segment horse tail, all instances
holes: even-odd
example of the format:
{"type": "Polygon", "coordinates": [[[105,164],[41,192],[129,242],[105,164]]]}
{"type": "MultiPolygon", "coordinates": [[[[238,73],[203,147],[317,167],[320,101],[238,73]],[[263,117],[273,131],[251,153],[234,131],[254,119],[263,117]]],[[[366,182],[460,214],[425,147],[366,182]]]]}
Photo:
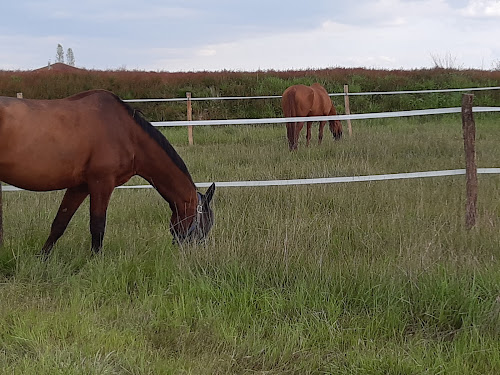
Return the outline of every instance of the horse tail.
{"type": "MultiPolygon", "coordinates": [[[[285,117],[297,117],[296,105],[296,101],[295,97],[296,93],[295,87],[291,89],[286,91],[284,95],[282,104],[285,117]]],[[[297,124],[294,122],[286,122],[287,130],[287,136],[290,150],[296,149],[298,141],[298,133],[297,124]]]]}
{"type": "Polygon", "coordinates": [[[284,95],[283,102],[283,108],[284,116],[287,117],[295,117],[296,115],[295,100],[295,96],[296,92],[295,88],[291,88],[291,89],[286,91],[284,95]]]}

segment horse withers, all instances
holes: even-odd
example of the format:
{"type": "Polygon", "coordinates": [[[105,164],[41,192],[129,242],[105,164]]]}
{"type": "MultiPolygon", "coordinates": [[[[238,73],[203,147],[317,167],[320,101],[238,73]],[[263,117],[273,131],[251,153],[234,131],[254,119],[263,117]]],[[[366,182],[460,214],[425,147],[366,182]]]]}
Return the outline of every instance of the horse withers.
{"type": "Polygon", "coordinates": [[[42,249],[42,254],[47,256],[57,241],[61,237],[73,215],[86,197],[90,195],[90,228],[93,252],[98,252],[102,247],[106,221],[106,214],[111,195],[115,187],[122,185],[135,175],[139,175],[148,181],[169,204],[172,211],[170,230],[177,243],[203,240],[213,225],[214,217],[210,204],[215,190],[214,183],[209,187],[205,195],[199,193],[184,162],[165,137],[136,111],[112,93],[104,90],[92,90],[63,99],[53,100],[30,100],[5,97],[0,97],[0,180],[23,189],[35,191],[46,191],[66,189],[62,202],[52,224],[50,234],[42,249]]]}
{"type": "MultiPolygon", "coordinates": [[[[337,114],[336,110],[326,90],[318,82],[310,86],[300,85],[295,85],[291,86],[285,90],[282,96],[282,106],[284,117],[328,116],[337,114]]],[[[287,122],[287,137],[290,150],[296,150],[298,146],[299,135],[304,125],[304,122],[287,122]]],[[[342,134],[342,123],[338,120],[328,120],[330,130],[335,140],[341,139],[342,134]]],[[[321,144],[323,137],[323,131],[327,121],[321,121],[319,127],[318,145],[321,144]]],[[[306,145],[310,145],[312,122],[308,120],[307,124],[306,145]]]]}

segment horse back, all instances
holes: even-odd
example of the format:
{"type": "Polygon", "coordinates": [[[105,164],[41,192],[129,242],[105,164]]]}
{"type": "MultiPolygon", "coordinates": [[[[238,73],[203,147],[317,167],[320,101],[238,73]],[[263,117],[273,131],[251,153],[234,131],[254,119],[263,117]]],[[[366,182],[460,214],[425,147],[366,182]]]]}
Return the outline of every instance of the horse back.
{"type": "Polygon", "coordinates": [[[0,180],[17,186],[34,190],[49,190],[74,186],[86,180],[90,167],[96,172],[127,167],[131,164],[130,157],[133,153],[133,131],[137,126],[126,126],[132,121],[126,110],[113,94],[106,91],[101,90],[82,93],[65,99],[49,100],[35,100],[0,97],[0,180]],[[37,181],[47,181],[42,184],[37,181]]]}
{"type": "Polygon", "coordinates": [[[300,117],[309,116],[314,102],[314,92],[309,86],[301,85],[293,85],[285,90],[282,96],[282,106],[285,117],[300,117]]]}
{"type": "Polygon", "coordinates": [[[314,83],[311,88],[314,92],[314,107],[312,111],[314,116],[327,115],[331,114],[333,104],[326,90],[322,85],[318,83],[314,83]]]}
{"type": "Polygon", "coordinates": [[[0,97],[0,139],[8,138],[12,141],[22,138],[24,142],[28,142],[32,139],[37,139],[41,142],[51,140],[59,146],[64,147],[64,145],[82,141],[87,135],[95,141],[97,137],[90,135],[113,131],[115,129],[108,129],[117,121],[109,121],[117,116],[125,118],[129,117],[126,112],[112,94],[103,90],[95,90],[78,94],[68,98],[52,100],[39,100],[21,99],[6,97],[0,97]]]}

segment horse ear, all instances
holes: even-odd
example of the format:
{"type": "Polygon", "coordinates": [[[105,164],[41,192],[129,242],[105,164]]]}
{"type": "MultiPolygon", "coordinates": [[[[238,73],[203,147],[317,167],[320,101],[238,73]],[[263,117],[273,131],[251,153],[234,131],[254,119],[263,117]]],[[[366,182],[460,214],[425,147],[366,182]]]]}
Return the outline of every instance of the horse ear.
{"type": "Polygon", "coordinates": [[[211,201],[213,197],[215,190],[215,183],[212,183],[212,184],[207,190],[203,198],[203,203],[206,204],[210,204],[211,201]]]}

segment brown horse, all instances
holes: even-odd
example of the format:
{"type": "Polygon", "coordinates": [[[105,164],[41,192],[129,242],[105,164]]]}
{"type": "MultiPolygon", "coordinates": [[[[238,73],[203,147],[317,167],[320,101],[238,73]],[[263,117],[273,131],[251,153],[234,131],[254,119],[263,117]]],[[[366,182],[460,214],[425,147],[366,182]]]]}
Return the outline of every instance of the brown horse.
{"type": "MultiPolygon", "coordinates": [[[[299,85],[294,85],[286,89],[282,96],[282,105],[284,117],[297,117],[320,116],[337,115],[336,110],[326,90],[319,83],[315,83],[311,86],[299,85]]],[[[290,150],[296,150],[298,146],[299,135],[305,122],[289,122],[287,125],[287,136],[290,150]]],[[[330,130],[335,139],[340,139],[342,135],[342,123],[338,120],[330,120],[329,125],[330,130]]],[[[306,145],[309,146],[311,137],[311,131],[312,123],[310,120],[307,124],[306,145]]],[[[318,144],[321,144],[323,137],[323,131],[326,121],[320,121],[318,144]]]]}
{"type": "Polygon", "coordinates": [[[92,250],[97,253],[102,247],[106,221],[106,211],[114,188],[125,183],[134,175],[139,175],[148,181],[169,204],[172,211],[170,230],[177,242],[203,240],[212,226],[214,218],[210,205],[216,186],[211,184],[205,195],[198,193],[186,165],[165,137],[136,111],[109,91],[94,90],[57,100],[27,100],[0,96],[0,180],[23,189],[38,191],[67,189],[51,228],[50,234],[42,249],[42,254],[47,256],[56,242],[61,237],[73,215],[86,197],[90,194],[90,229],[92,240],[92,250]]]}

